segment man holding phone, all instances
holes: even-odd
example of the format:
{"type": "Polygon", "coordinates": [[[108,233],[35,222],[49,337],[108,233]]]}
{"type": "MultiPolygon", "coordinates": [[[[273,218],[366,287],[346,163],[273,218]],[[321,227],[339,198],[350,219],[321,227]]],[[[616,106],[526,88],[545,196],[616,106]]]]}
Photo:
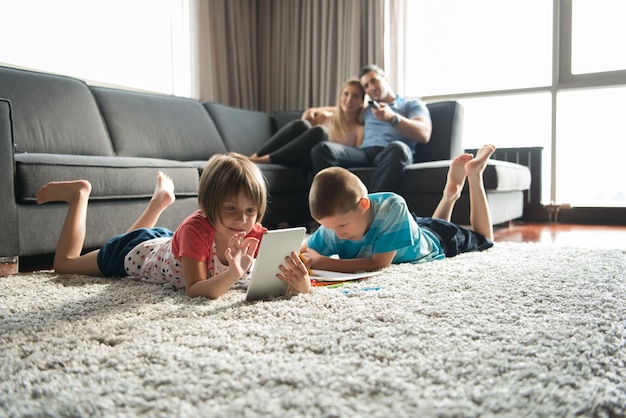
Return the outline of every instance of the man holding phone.
{"type": "Polygon", "coordinates": [[[395,191],[401,181],[406,165],[413,163],[413,155],[416,143],[427,143],[430,139],[432,128],[430,114],[426,106],[418,99],[405,99],[394,92],[384,71],[376,65],[367,65],[360,70],[359,80],[371,100],[364,113],[365,130],[363,143],[360,148],[349,147],[330,142],[322,142],[313,148],[311,155],[314,173],[331,166],[340,166],[345,168],[371,166],[376,167],[369,189],[373,192],[384,191],[395,191]]]}

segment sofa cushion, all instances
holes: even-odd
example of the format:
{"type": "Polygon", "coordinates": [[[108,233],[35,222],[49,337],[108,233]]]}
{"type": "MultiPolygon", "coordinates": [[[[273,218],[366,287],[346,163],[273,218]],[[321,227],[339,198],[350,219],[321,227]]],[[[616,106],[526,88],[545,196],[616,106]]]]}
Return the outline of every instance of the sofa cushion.
{"type": "MultiPolygon", "coordinates": [[[[267,181],[268,193],[298,193],[303,191],[308,194],[308,183],[307,178],[308,174],[305,170],[293,168],[276,164],[257,164],[267,181]]],[[[192,165],[200,172],[205,168],[207,162],[202,160],[187,162],[192,165]]]]}
{"type": "Polygon", "coordinates": [[[16,171],[16,201],[21,203],[34,201],[35,192],[49,181],[67,181],[79,179],[85,179],[91,182],[92,186],[91,200],[107,200],[149,198],[154,190],[157,171],[161,170],[174,180],[176,196],[196,196],[199,182],[198,170],[192,165],[184,162],[146,158],[81,156],[52,154],[37,154],[25,153],[15,155],[16,171]]]}
{"type": "Polygon", "coordinates": [[[118,156],[161,158],[182,161],[199,160],[207,160],[214,154],[227,152],[226,148],[215,125],[200,102],[187,98],[133,92],[101,87],[91,87],[106,124],[109,130],[114,149],[118,156]]]}
{"type": "Polygon", "coordinates": [[[5,67],[0,67],[0,98],[9,99],[12,105],[15,141],[17,152],[52,153],[86,155],[113,155],[111,143],[94,99],[87,85],[83,82],[73,78],[5,67]]]}
{"type": "Polygon", "coordinates": [[[270,194],[275,193],[295,193],[304,192],[308,194],[308,188],[307,173],[305,170],[297,169],[275,164],[260,164],[258,165],[268,182],[268,191],[270,194]]]}
{"type": "MultiPolygon", "coordinates": [[[[399,186],[397,192],[403,195],[416,194],[434,194],[441,195],[446,182],[448,169],[451,161],[446,161],[435,161],[412,164],[406,167],[405,174],[399,186]]],[[[526,190],[530,188],[531,176],[528,167],[504,161],[490,160],[487,164],[483,176],[484,185],[487,192],[502,192],[526,190]]],[[[366,185],[370,184],[375,168],[371,167],[358,167],[351,169],[366,185]]],[[[467,183],[463,190],[468,191],[467,183]]]]}
{"type": "Polygon", "coordinates": [[[210,102],[203,104],[214,121],[229,151],[234,151],[248,156],[253,154],[265,142],[274,134],[272,117],[268,114],[263,112],[247,110],[223,105],[218,103],[210,102]]]}

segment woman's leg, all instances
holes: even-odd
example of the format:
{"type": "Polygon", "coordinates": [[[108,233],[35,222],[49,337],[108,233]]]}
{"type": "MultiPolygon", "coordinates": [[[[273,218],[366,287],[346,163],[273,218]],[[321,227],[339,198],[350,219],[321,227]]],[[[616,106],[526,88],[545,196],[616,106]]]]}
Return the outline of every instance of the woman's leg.
{"type": "Polygon", "coordinates": [[[269,154],[272,162],[278,164],[306,169],[312,168],[311,161],[311,150],[318,144],[322,142],[329,141],[329,135],[325,128],[321,126],[316,126],[307,130],[300,135],[284,145],[284,146],[269,154]]]}
{"type": "Polygon", "coordinates": [[[280,149],[307,130],[311,128],[311,126],[309,122],[302,120],[294,120],[283,127],[275,134],[260,148],[257,151],[251,158],[254,162],[274,162],[273,160],[265,161],[256,161],[255,159],[266,156],[275,151],[280,149]]]}

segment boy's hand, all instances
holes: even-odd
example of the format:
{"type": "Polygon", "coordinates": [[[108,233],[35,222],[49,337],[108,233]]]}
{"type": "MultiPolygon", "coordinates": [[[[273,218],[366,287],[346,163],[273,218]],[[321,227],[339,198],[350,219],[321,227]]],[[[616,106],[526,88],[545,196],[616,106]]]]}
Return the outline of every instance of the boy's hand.
{"type": "Polygon", "coordinates": [[[277,274],[277,277],[288,284],[290,290],[301,293],[308,293],[310,290],[311,284],[308,270],[298,254],[293,250],[289,257],[286,257],[285,264],[280,265],[280,273],[277,274]]]}
{"type": "Polygon", "coordinates": [[[301,256],[309,269],[314,268],[315,268],[321,259],[325,258],[325,257],[321,255],[321,254],[314,250],[309,248],[306,248],[305,250],[301,252],[301,256]]]}
{"type": "Polygon", "coordinates": [[[243,231],[232,236],[228,243],[228,247],[225,254],[230,269],[231,269],[236,273],[238,278],[241,278],[250,268],[254,259],[254,255],[259,243],[258,239],[251,237],[245,238],[245,234],[243,231]]]}

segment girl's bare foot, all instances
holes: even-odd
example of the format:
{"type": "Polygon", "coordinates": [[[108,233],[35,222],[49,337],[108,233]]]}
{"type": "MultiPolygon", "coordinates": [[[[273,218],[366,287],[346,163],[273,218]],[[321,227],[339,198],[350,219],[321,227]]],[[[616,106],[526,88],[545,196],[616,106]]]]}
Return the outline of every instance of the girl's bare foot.
{"type": "Polygon", "coordinates": [[[59,201],[68,203],[82,197],[88,198],[91,192],[92,186],[88,181],[84,180],[75,180],[77,181],[50,182],[43,186],[35,193],[35,197],[38,204],[41,204],[51,202],[59,202],[59,201]]]}
{"type": "Polygon", "coordinates": [[[485,145],[477,151],[476,156],[473,160],[469,161],[465,164],[465,173],[469,176],[478,175],[482,175],[486,167],[488,161],[492,154],[495,152],[496,148],[494,145],[489,144],[485,145]]]}
{"type": "Polygon", "coordinates": [[[464,153],[454,158],[451,162],[447,177],[447,181],[444,190],[443,196],[447,199],[456,201],[460,197],[466,178],[466,174],[465,165],[474,158],[470,153],[464,153]]]}
{"type": "Polygon", "coordinates": [[[162,172],[160,170],[157,175],[157,181],[155,189],[153,195],[151,199],[152,203],[164,209],[170,205],[175,201],[174,184],[171,178],[162,172]]]}

